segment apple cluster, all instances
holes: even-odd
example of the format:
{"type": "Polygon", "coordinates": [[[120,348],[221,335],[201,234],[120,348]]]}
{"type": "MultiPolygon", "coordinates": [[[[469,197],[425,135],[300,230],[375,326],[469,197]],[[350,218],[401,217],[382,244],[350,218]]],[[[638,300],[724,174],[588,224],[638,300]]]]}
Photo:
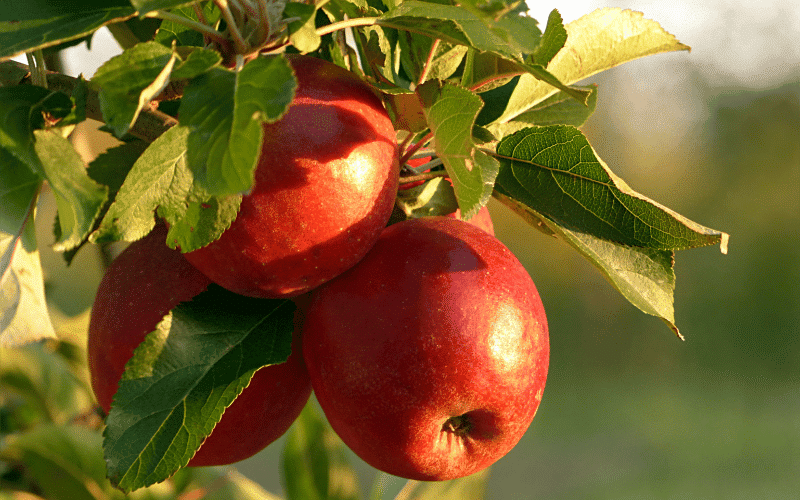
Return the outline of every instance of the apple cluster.
{"type": "Polygon", "coordinates": [[[299,84],[292,105],[279,121],[264,125],[264,141],[251,192],[243,196],[239,215],[217,241],[186,254],[166,246],[166,226],[159,224],[148,236],[131,244],[109,267],[99,286],[90,321],[88,351],[92,385],[100,405],[108,412],[126,363],[135,349],[173,307],[196,296],[213,283],[244,296],[294,300],[298,303],[292,353],[286,362],[259,369],[188,464],[194,466],[230,464],[253,455],[283,434],[297,417],[313,391],[331,426],[349,448],[371,465],[390,474],[421,480],[444,480],[465,476],[486,468],[507,453],[527,430],[541,401],[549,360],[549,338],[544,308],[533,281],[513,253],[494,237],[490,217],[485,208],[468,223],[458,216],[412,219],[387,226],[398,190],[399,156],[395,130],[380,98],[357,75],[330,63],[304,55],[289,57],[299,84]]]}

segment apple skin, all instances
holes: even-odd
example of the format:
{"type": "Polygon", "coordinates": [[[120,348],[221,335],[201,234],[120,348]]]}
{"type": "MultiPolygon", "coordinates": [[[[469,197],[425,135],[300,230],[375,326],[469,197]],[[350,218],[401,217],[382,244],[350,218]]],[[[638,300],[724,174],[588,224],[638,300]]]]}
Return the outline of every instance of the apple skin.
{"type": "Polygon", "coordinates": [[[497,239],[469,224],[446,216],[407,220],[388,227],[366,257],[352,269],[313,292],[303,329],[303,351],[316,397],[333,429],[358,456],[376,468],[393,475],[419,480],[447,480],[468,475],[488,467],[514,447],[529,426],[541,401],[549,362],[549,337],[544,309],[532,279],[513,254],[497,239]]]}
{"type": "MultiPolygon", "coordinates": [[[[165,245],[167,228],[159,224],[148,236],[133,243],[112,262],[101,281],[91,313],[88,338],[88,359],[92,388],[102,408],[108,413],[126,364],[136,348],[172,308],[204,291],[211,282],[184,259],[180,252],[165,245]]],[[[291,355],[286,362],[265,367],[256,371],[249,385],[225,411],[220,421],[187,466],[227,465],[250,457],[284,434],[299,414],[310,396],[310,381],[303,360],[300,341],[296,334],[291,355]]]]}
{"type": "Polygon", "coordinates": [[[369,86],[352,73],[331,63],[308,56],[287,56],[299,81],[295,97],[286,114],[277,122],[264,125],[264,140],[252,190],[244,196],[237,218],[218,240],[202,248],[185,254],[186,258],[213,281],[233,292],[254,297],[271,298],[293,297],[309,291],[351,267],[367,253],[389,219],[397,192],[399,172],[396,138],[393,125],[382,103],[369,86]]]}

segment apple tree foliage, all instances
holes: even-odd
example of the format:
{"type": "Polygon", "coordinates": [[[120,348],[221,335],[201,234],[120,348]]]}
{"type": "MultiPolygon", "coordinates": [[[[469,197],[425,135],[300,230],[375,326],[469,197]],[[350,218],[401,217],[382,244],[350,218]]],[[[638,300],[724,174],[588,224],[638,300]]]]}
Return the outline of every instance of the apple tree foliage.
{"type": "MultiPolygon", "coordinates": [[[[236,216],[242,194],[250,189],[262,141],[262,123],[279,120],[292,100],[297,83],[283,52],[300,52],[327,59],[362,76],[382,96],[397,131],[401,160],[434,155],[435,162],[405,171],[408,180],[431,180],[398,195],[399,218],[452,212],[457,206],[467,219],[494,197],[545,234],[558,238],[588,259],[627,300],[646,313],[660,318],[680,337],[673,315],[674,251],[716,244],[726,253],[728,235],[699,225],[633,190],[600,158],[579,128],[596,108],[598,87],[579,83],[600,72],[644,56],[690,49],[639,12],[602,8],[565,25],[556,9],[542,25],[525,14],[525,2],[505,0],[411,0],[245,1],[125,0],[57,2],[41,1],[4,3],[0,18],[0,385],[39,401],[32,415],[16,415],[13,397],[0,397],[4,414],[0,416],[0,473],[8,480],[18,464],[25,464],[42,492],[57,498],[105,498],[139,489],[161,499],[213,481],[231,498],[269,498],[246,480],[182,469],[196,450],[184,444],[202,441],[257,368],[282,361],[286,356],[247,347],[264,335],[290,337],[293,306],[288,300],[245,300],[214,288],[196,301],[178,306],[135,352],[101,437],[73,424],[92,398],[63,359],[33,341],[56,337],[49,317],[37,244],[51,244],[68,262],[83,245],[138,240],[154,228],[155,214],[169,223],[168,245],[190,252],[215,240],[236,216]],[[125,51],[105,62],[90,81],[45,71],[42,55],[81,42],[106,25],[125,51]],[[76,124],[88,118],[104,121],[104,130],[122,141],[86,166],[67,138],[76,124]],[[37,242],[35,232],[37,199],[45,182],[54,194],[58,212],[52,241],[37,242]],[[164,394],[154,390],[155,379],[192,364],[193,377],[184,378],[185,389],[164,394]],[[232,349],[248,356],[235,370],[224,364],[232,349]],[[232,394],[208,408],[201,405],[213,390],[232,394]],[[45,477],[52,467],[68,480],[59,486],[45,477]],[[170,478],[168,494],[145,488],[170,478]],[[89,450],[104,448],[106,469],[89,450]],[[29,66],[9,60],[27,53],[29,66]],[[213,344],[201,333],[215,331],[213,344]]],[[[353,475],[328,475],[343,468],[347,456],[325,436],[331,432],[308,408],[292,432],[283,456],[288,498],[358,498],[353,475]]],[[[429,498],[460,498],[458,486],[426,485],[416,492],[429,498]]],[[[481,477],[463,479],[473,490],[481,477]]]]}

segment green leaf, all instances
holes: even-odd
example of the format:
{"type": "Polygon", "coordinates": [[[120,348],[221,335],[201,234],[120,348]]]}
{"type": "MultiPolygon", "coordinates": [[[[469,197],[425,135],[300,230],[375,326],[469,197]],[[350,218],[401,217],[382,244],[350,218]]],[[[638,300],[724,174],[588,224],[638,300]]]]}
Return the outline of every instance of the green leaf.
{"type": "Polygon", "coordinates": [[[344,443],[338,438],[312,405],[308,403],[290,430],[283,453],[282,462],[283,481],[288,500],[357,500],[361,498],[357,475],[349,463],[344,443]]]}
{"type": "Polygon", "coordinates": [[[25,68],[20,66],[14,61],[4,61],[0,63],[0,87],[8,87],[20,84],[29,73],[25,68]]]}
{"type": "Polygon", "coordinates": [[[553,58],[564,46],[568,36],[561,17],[558,11],[554,9],[550,14],[545,32],[539,45],[533,53],[532,58],[535,63],[546,67],[553,58]]]}
{"type": "Polygon", "coordinates": [[[141,17],[148,13],[159,10],[167,10],[176,8],[194,3],[193,1],[181,0],[130,0],[130,4],[134,6],[141,17]]]}
{"type": "Polygon", "coordinates": [[[0,145],[26,164],[33,171],[41,171],[41,165],[33,146],[34,142],[33,131],[67,116],[72,112],[73,104],[71,99],[63,93],[50,91],[41,87],[30,85],[20,85],[12,87],[0,87],[0,101],[4,104],[0,111],[0,145]]]}
{"type": "Polygon", "coordinates": [[[136,12],[126,0],[111,0],[101,3],[87,0],[66,2],[50,2],[41,0],[24,2],[4,2],[0,17],[0,61],[8,59],[26,52],[57,45],[63,42],[85,37],[106,24],[125,20],[134,16],[136,12]]]}
{"type": "Polygon", "coordinates": [[[55,195],[57,205],[61,237],[54,246],[55,251],[68,250],[77,246],[86,238],[93,228],[95,220],[99,215],[108,195],[108,187],[97,184],[88,176],[83,161],[68,140],[51,131],[36,130],[34,134],[36,138],[35,150],[41,163],[41,174],[47,180],[55,195]]]}
{"type": "Polygon", "coordinates": [[[45,338],[54,338],[55,334],[45,300],[43,277],[32,217],[42,180],[7,151],[0,147],[0,346],[17,346],[45,338]]]}
{"type": "Polygon", "coordinates": [[[104,446],[109,478],[119,488],[126,492],[163,481],[188,462],[219,420],[225,410],[248,384],[255,371],[263,366],[284,362],[290,354],[293,326],[294,305],[291,301],[253,299],[233,294],[213,285],[207,291],[174,309],[135,351],[127,366],[106,423],[104,446]]]}
{"type": "Polygon", "coordinates": [[[135,162],[99,227],[90,237],[90,241],[97,243],[122,240],[135,241],[149,233],[154,226],[156,210],[171,225],[169,242],[179,241],[182,250],[186,252],[199,248],[217,239],[236,217],[241,196],[209,201],[211,197],[194,183],[194,177],[186,162],[186,154],[189,131],[186,127],[178,126],[170,129],[153,142],[135,162]],[[207,204],[209,209],[202,209],[207,204]]]}
{"type": "Polygon", "coordinates": [[[252,188],[254,172],[260,152],[263,134],[262,123],[275,121],[281,117],[293,99],[296,82],[289,64],[283,57],[262,57],[249,62],[238,73],[219,68],[215,68],[193,80],[185,90],[179,111],[180,123],[191,131],[188,140],[188,165],[199,183],[209,194],[221,196],[242,193],[252,188]]]}
{"type": "Polygon", "coordinates": [[[96,72],[93,81],[100,86],[99,99],[102,112],[106,123],[118,138],[124,136],[136,120],[141,110],[157,95],[165,88],[169,81],[170,74],[178,56],[171,50],[156,42],[147,42],[138,44],[105,62],[96,72]]]}
{"type": "Polygon", "coordinates": [[[683,340],[674,320],[674,290],[675,286],[674,255],[672,251],[641,248],[618,245],[585,233],[570,230],[565,228],[530,208],[505,195],[498,189],[495,193],[495,197],[534,226],[544,226],[550,234],[560,238],[574,248],[596,267],[609,282],[630,302],[642,311],[662,319],[677,336],[683,340]]]}
{"type": "Polygon", "coordinates": [[[438,157],[442,159],[453,184],[460,208],[464,218],[468,219],[487,203],[491,194],[499,166],[497,160],[476,148],[471,132],[477,115],[483,104],[480,98],[472,92],[452,84],[430,81],[418,87],[417,91],[430,129],[433,134],[433,142],[438,157]]]}
{"type": "Polygon", "coordinates": [[[312,5],[296,2],[287,2],[284,9],[284,18],[300,18],[288,24],[289,37],[291,43],[296,49],[302,53],[306,53],[314,51],[320,46],[321,38],[316,32],[315,20],[316,8],[312,3],[312,5]]]}
{"type": "MultiPolygon", "coordinates": [[[[584,16],[566,25],[567,39],[563,49],[556,54],[547,66],[547,71],[564,84],[570,85],[605,70],[644,56],[671,51],[689,50],[688,46],[682,44],[672,35],[663,30],[658,23],[644,18],[642,13],[614,8],[604,8],[584,16]]],[[[530,75],[523,75],[510,98],[502,115],[497,119],[497,123],[504,123],[523,113],[559,90],[530,75]]]]}
{"type": "Polygon", "coordinates": [[[596,85],[592,85],[583,88],[591,92],[586,105],[581,104],[562,92],[557,93],[542,101],[509,122],[495,125],[490,129],[495,133],[501,136],[505,136],[535,125],[543,126],[550,125],[570,125],[576,127],[582,126],[596,108],[598,94],[596,85]]]}
{"type": "Polygon", "coordinates": [[[7,445],[0,453],[0,459],[22,465],[48,500],[102,500],[112,494],[105,478],[105,468],[100,451],[101,438],[99,434],[86,428],[74,426],[58,426],[50,424],[42,424],[26,433],[9,437],[7,445]]]}
{"type": "Polygon", "coordinates": [[[716,244],[720,244],[724,254],[727,247],[727,234],[712,230],[695,223],[633,191],[605,165],[579,130],[570,126],[558,125],[525,129],[505,138],[497,145],[497,152],[501,165],[496,185],[502,193],[513,198],[564,227],[574,231],[586,233],[605,240],[625,245],[660,250],[676,250],[716,244]]]}

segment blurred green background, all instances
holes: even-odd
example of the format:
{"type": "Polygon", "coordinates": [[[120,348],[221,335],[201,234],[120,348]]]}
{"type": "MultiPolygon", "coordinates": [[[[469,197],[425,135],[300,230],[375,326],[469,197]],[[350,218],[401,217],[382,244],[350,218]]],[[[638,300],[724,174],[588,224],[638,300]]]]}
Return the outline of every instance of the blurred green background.
{"type": "MultiPolygon", "coordinates": [[[[665,54],[636,61],[586,80],[600,85],[598,110],[582,129],[605,162],[635,190],[700,223],[731,234],[729,255],[722,255],[716,247],[677,252],[676,322],[687,340],[680,343],[665,325],[631,306],[571,248],[528,227],[498,203],[490,203],[498,237],[515,252],[534,278],[547,309],[551,335],[551,366],[545,397],[533,425],[518,446],[492,468],[487,495],[490,499],[658,498],[795,499],[800,491],[800,182],[800,12],[793,0],[749,2],[719,0],[702,3],[675,0],[646,2],[622,1],[612,5],[640,10],[694,49],[689,53],[665,54]]],[[[83,250],[73,268],[65,269],[56,255],[43,255],[55,308],[72,317],[90,305],[102,269],[101,258],[92,250],[83,250]]],[[[236,468],[273,492],[280,492],[280,441],[236,468]]],[[[109,55],[89,56],[80,47],[69,52],[66,72],[90,74],[109,55]]],[[[561,7],[565,23],[608,3],[577,0],[561,7]]],[[[375,472],[355,459],[366,488],[375,472]]],[[[537,4],[531,14],[541,21],[554,5],[537,4]]],[[[95,47],[103,48],[104,40],[95,38],[95,47]]]]}

